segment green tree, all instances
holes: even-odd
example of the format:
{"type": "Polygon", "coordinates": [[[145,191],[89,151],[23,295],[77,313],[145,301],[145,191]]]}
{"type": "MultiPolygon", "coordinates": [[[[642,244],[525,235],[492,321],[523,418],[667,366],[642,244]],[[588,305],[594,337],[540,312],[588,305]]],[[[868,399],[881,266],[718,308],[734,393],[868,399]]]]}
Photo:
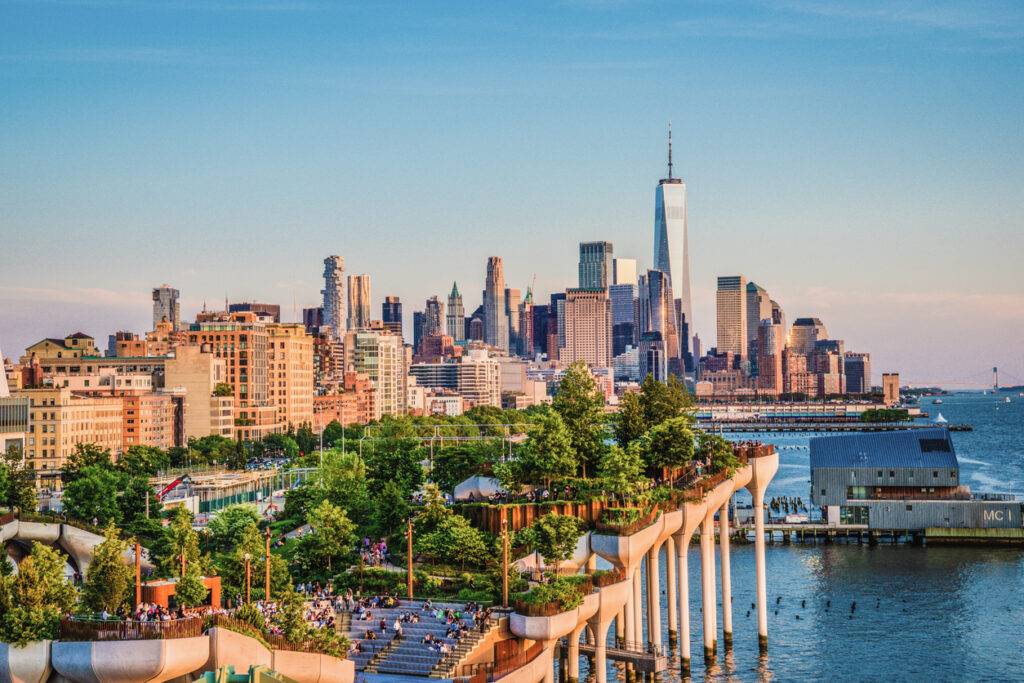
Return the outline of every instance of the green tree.
{"type": "Polygon", "coordinates": [[[577,471],[577,452],[573,447],[572,435],[558,412],[549,411],[536,421],[529,440],[515,462],[515,467],[519,470],[518,479],[525,482],[542,483],[548,488],[553,478],[571,476],[577,471]]]}
{"type": "Polygon", "coordinates": [[[451,446],[435,449],[434,457],[430,477],[443,491],[451,492],[460,483],[469,477],[478,474],[487,462],[491,462],[495,459],[497,447],[492,443],[462,442],[451,446]]]}
{"type": "Polygon", "coordinates": [[[206,603],[208,590],[203,582],[201,573],[197,565],[191,565],[186,568],[185,575],[177,579],[174,596],[176,604],[186,607],[193,607],[206,603]]]}
{"type": "Polygon", "coordinates": [[[555,575],[559,572],[560,564],[571,557],[583,532],[581,520],[575,516],[554,514],[548,514],[539,518],[531,525],[529,538],[531,546],[539,552],[547,563],[553,563],[555,567],[555,575]]]}
{"type": "Polygon", "coordinates": [[[482,534],[460,515],[448,513],[433,530],[414,539],[414,548],[418,554],[431,561],[445,563],[454,562],[463,570],[467,565],[479,567],[485,565],[490,555],[482,534]]]}
{"type": "Polygon", "coordinates": [[[234,392],[233,388],[230,384],[224,383],[217,383],[214,388],[213,395],[219,397],[226,397],[233,396],[234,392]]]}
{"type": "Polygon", "coordinates": [[[314,433],[309,423],[303,423],[296,432],[295,437],[295,441],[301,454],[308,454],[313,452],[316,448],[318,444],[318,438],[314,433]]]}
{"type": "Polygon", "coordinates": [[[20,646],[36,640],[57,638],[60,618],[74,608],[77,598],[75,589],[64,575],[65,560],[54,548],[33,541],[29,554],[19,565],[17,574],[7,573],[0,577],[0,641],[20,646]]]}
{"type": "Polygon", "coordinates": [[[163,506],[161,501],[156,496],[149,483],[148,477],[142,476],[130,476],[124,475],[121,480],[122,492],[118,500],[118,506],[123,524],[130,524],[139,518],[145,518],[148,498],[149,514],[151,518],[159,518],[163,506]]]}
{"type": "Polygon", "coordinates": [[[302,537],[299,551],[315,563],[324,563],[330,572],[336,562],[340,563],[352,553],[356,539],[356,526],[348,517],[345,510],[326,500],[310,512],[307,521],[311,529],[309,533],[302,537]]]}
{"type": "Polygon", "coordinates": [[[336,420],[332,420],[323,430],[323,443],[325,448],[330,448],[340,444],[342,439],[342,435],[346,429],[336,420]]]}
{"type": "Polygon", "coordinates": [[[225,552],[232,550],[240,543],[249,526],[258,526],[261,520],[256,506],[252,504],[234,504],[226,507],[211,518],[207,526],[210,537],[210,546],[214,551],[225,552]]]}
{"type": "Polygon", "coordinates": [[[181,576],[181,562],[184,555],[187,570],[188,566],[200,562],[199,538],[193,527],[193,519],[191,513],[183,507],[178,507],[172,511],[163,542],[159,547],[150,549],[156,553],[160,571],[166,576],[181,576]]]}
{"type": "Polygon", "coordinates": [[[641,386],[641,400],[643,407],[646,430],[652,428],[669,419],[691,415],[692,400],[682,381],[672,374],[666,382],[658,382],[652,375],[648,375],[644,380],[641,386]]]}
{"type": "Polygon", "coordinates": [[[668,468],[672,469],[686,466],[692,461],[694,454],[694,443],[695,439],[690,420],[685,417],[677,417],[669,419],[654,427],[639,441],[646,464],[650,468],[668,468]]]}
{"type": "Polygon", "coordinates": [[[118,467],[127,474],[147,477],[155,475],[159,471],[167,468],[170,464],[170,456],[161,448],[139,445],[132,445],[120,457],[118,461],[118,467]]]}
{"type": "Polygon", "coordinates": [[[604,419],[604,398],[585,364],[581,362],[574,362],[565,372],[551,406],[561,417],[569,433],[572,445],[576,453],[583,476],[586,476],[587,466],[596,463],[604,449],[603,442],[605,428],[604,419]]]}
{"type": "Polygon", "coordinates": [[[712,472],[735,468],[738,464],[730,442],[718,435],[700,431],[697,436],[697,457],[704,461],[712,472]]]}
{"type": "Polygon", "coordinates": [[[386,482],[393,482],[407,495],[419,488],[423,480],[423,467],[420,462],[421,457],[417,442],[410,440],[387,441],[367,451],[365,457],[368,490],[372,494],[378,494],[386,482]]]}
{"type": "Polygon", "coordinates": [[[640,438],[648,430],[642,397],[640,393],[632,391],[625,394],[620,401],[619,410],[613,419],[613,429],[616,441],[623,448],[627,447],[634,441],[640,438]]]}
{"type": "Polygon", "coordinates": [[[297,457],[299,453],[299,446],[294,438],[286,434],[275,433],[268,435],[256,444],[256,454],[261,457],[281,457],[289,459],[293,459],[297,457]]]}
{"type": "MultiPolygon", "coordinates": [[[[237,602],[244,597],[245,580],[245,555],[249,554],[252,593],[253,599],[264,599],[264,593],[266,565],[265,537],[255,524],[249,524],[240,535],[236,545],[228,551],[216,555],[214,561],[218,574],[221,578],[224,597],[237,602]]],[[[278,595],[289,586],[291,581],[286,560],[279,555],[272,553],[270,557],[271,581],[271,595],[278,595]]]]}
{"type": "Polygon", "coordinates": [[[62,467],[61,475],[62,481],[66,484],[78,477],[83,469],[93,466],[109,467],[112,461],[110,450],[100,448],[97,444],[88,443],[78,443],[62,467]]]}
{"type": "Polygon", "coordinates": [[[599,465],[598,474],[610,492],[620,495],[624,495],[634,490],[641,480],[644,466],[638,445],[635,443],[625,449],[614,445],[604,454],[599,465]]]}
{"type": "Polygon", "coordinates": [[[359,525],[367,522],[371,506],[367,483],[365,462],[355,453],[342,453],[338,450],[333,449],[324,453],[323,465],[310,484],[314,486],[322,486],[326,498],[346,511],[349,518],[359,525]]]}
{"type": "Polygon", "coordinates": [[[85,582],[82,591],[82,604],[85,609],[95,613],[106,611],[113,614],[130,603],[134,586],[134,574],[132,568],[126,563],[124,555],[128,550],[128,543],[120,538],[116,528],[110,523],[104,533],[104,541],[95,547],[93,560],[86,573],[85,582]]]}
{"type": "Polygon", "coordinates": [[[124,478],[123,474],[107,466],[97,465],[87,465],[78,470],[72,481],[65,486],[63,497],[63,507],[68,516],[86,521],[96,520],[100,526],[110,523],[120,524],[122,518],[122,512],[119,506],[119,498],[123,490],[124,478]]]}
{"type": "Polygon", "coordinates": [[[23,455],[19,446],[13,444],[3,453],[3,457],[0,461],[0,506],[30,512],[34,512],[37,506],[37,501],[34,483],[34,473],[23,461],[23,455]]]}
{"type": "Polygon", "coordinates": [[[372,517],[372,526],[376,536],[389,538],[403,532],[411,511],[407,495],[401,489],[397,483],[389,481],[385,483],[381,491],[375,498],[375,505],[372,517]]]}

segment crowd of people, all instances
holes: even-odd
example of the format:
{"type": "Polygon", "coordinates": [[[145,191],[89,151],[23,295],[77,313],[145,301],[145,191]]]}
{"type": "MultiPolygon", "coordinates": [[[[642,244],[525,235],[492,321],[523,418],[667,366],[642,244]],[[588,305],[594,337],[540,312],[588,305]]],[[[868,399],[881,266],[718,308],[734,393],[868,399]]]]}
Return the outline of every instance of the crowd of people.
{"type": "Polygon", "coordinates": [[[388,547],[385,539],[380,539],[374,542],[368,537],[364,537],[360,553],[364,564],[373,567],[381,567],[388,563],[388,547]]]}

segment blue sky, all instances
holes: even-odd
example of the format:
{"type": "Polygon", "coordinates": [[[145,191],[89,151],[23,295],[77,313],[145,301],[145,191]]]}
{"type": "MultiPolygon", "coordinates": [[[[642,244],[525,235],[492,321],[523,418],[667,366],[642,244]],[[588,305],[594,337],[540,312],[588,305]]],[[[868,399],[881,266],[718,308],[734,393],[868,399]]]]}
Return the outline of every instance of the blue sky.
{"type": "Polygon", "coordinates": [[[696,327],[707,345],[714,341],[714,277],[740,272],[766,288],[790,316],[818,315],[849,348],[873,352],[875,371],[900,370],[909,381],[982,384],[993,364],[1024,383],[1024,12],[1021,2],[606,1],[485,3],[375,3],[268,0],[0,0],[0,349],[17,356],[31,340],[80,328],[98,337],[120,328],[142,331],[149,325],[149,288],[166,281],[183,290],[185,314],[228,297],[279,302],[288,311],[317,303],[323,256],[342,253],[349,272],[371,273],[376,311],[384,294],[401,295],[408,313],[458,280],[470,308],[478,304],[488,254],[503,255],[510,284],[524,288],[535,275],[540,295],[574,284],[578,241],[607,238],[618,253],[650,265],[654,184],[663,174],[665,124],[673,122],[677,171],[688,181],[696,327]]]}

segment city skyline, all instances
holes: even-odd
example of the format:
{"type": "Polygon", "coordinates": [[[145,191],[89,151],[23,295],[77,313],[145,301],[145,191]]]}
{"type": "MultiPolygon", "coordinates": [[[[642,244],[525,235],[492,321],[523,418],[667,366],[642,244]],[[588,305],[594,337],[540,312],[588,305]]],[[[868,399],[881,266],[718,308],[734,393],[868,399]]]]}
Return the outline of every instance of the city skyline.
{"type": "Polygon", "coordinates": [[[870,349],[874,371],[899,370],[906,382],[983,387],[994,364],[1008,377],[1023,377],[1024,287],[1014,267],[1023,251],[1019,38],[1024,22],[1019,6],[997,2],[969,11],[947,4],[901,12],[879,3],[844,11],[829,3],[767,3],[723,10],[686,2],[666,12],[632,3],[571,3],[524,16],[509,8],[485,17],[468,8],[435,16],[410,14],[385,31],[372,8],[349,7],[346,15],[320,3],[199,3],[162,8],[146,3],[12,3],[1,11],[13,31],[0,60],[9,106],[0,133],[4,190],[0,236],[8,257],[0,275],[0,344],[10,355],[42,337],[80,329],[98,337],[119,329],[146,330],[151,319],[151,290],[165,282],[180,291],[182,319],[224,299],[279,302],[285,322],[318,301],[323,254],[341,253],[351,272],[372,274],[374,313],[388,293],[412,306],[463,281],[467,309],[475,308],[485,257],[502,255],[507,286],[524,290],[536,273],[538,301],[575,283],[577,243],[605,239],[643,271],[650,267],[650,189],[664,173],[664,129],[673,120],[675,173],[687,181],[695,329],[707,347],[714,345],[714,278],[740,272],[767,288],[791,317],[817,316],[851,348],[870,349]],[[305,51],[267,26],[320,27],[305,51]],[[403,202],[389,201],[396,169],[416,171],[403,202]],[[519,76],[489,56],[494,43],[514,57],[519,76]],[[245,31],[210,37],[225,20],[245,31]],[[347,20],[363,39],[346,49],[347,20]],[[77,27],[105,28],[86,36],[77,27]]]}

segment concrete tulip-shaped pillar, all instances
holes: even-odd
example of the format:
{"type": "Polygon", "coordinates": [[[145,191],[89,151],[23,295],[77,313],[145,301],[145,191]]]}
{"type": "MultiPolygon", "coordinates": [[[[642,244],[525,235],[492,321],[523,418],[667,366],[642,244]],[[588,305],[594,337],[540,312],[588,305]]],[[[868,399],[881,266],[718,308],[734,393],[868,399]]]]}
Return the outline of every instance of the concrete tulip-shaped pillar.
{"type": "Polygon", "coordinates": [[[656,545],[648,551],[647,562],[647,630],[648,635],[647,642],[652,645],[660,646],[661,640],[660,595],[659,565],[660,545],[656,545]]]}
{"type": "Polygon", "coordinates": [[[688,554],[690,541],[694,533],[705,517],[707,508],[705,501],[684,502],[681,509],[682,523],[674,538],[676,548],[679,614],[680,653],[681,669],[684,674],[690,672],[691,646],[689,596],[689,577],[688,554]]]}
{"type": "Polygon", "coordinates": [[[730,547],[729,530],[729,500],[719,509],[719,538],[721,573],[722,608],[723,624],[723,641],[726,648],[730,648],[733,640],[731,581],[730,547]]]}
{"type": "Polygon", "coordinates": [[[758,633],[759,645],[762,652],[767,652],[767,602],[764,524],[764,498],[768,485],[778,469],[778,454],[774,452],[770,454],[750,459],[751,475],[750,481],[746,486],[752,495],[755,526],[755,548],[756,586],[758,617],[758,633]]]}
{"type": "Polygon", "coordinates": [[[568,679],[569,683],[578,683],[579,679],[579,658],[580,660],[579,648],[580,636],[587,624],[584,622],[577,626],[569,636],[568,657],[568,679]]]}
{"type": "Polygon", "coordinates": [[[715,568],[713,519],[714,511],[710,510],[701,525],[700,539],[702,593],[703,641],[705,662],[714,661],[716,646],[716,622],[717,605],[715,589],[715,568]]]}
{"type": "Polygon", "coordinates": [[[641,567],[637,567],[637,569],[634,573],[633,578],[634,628],[634,636],[633,643],[639,643],[643,642],[644,635],[643,630],[643,607],[642,582],[641,567]]]}
{"type": "Polygon", "coordinates": [[[666,542],[666,574],[668,613],[668,633],[670,647],[676,643],[678,636],[678,622],[676,588],[676,545],[674,536],[670,536],[666,542]]]}

